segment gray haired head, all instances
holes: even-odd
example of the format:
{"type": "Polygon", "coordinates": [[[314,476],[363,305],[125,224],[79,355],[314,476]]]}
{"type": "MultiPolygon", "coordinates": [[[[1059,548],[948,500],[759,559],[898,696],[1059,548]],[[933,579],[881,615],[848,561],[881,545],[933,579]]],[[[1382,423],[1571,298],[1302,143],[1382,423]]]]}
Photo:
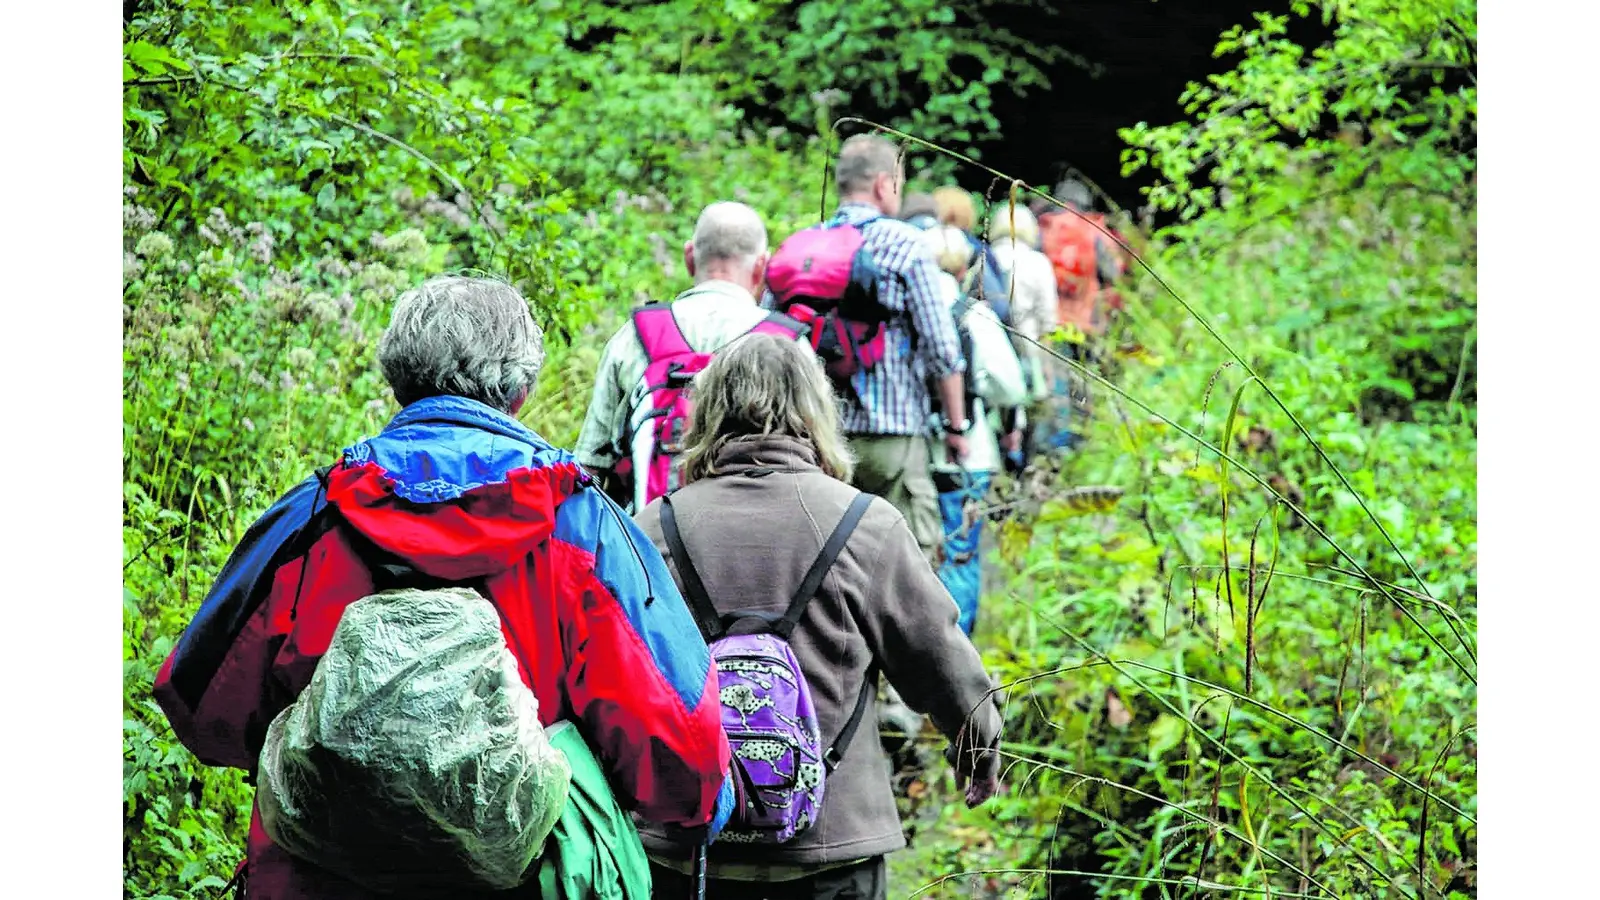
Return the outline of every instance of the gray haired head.
{"type": "Polygon", "coordinates": [[[737,271],[749,270],[768,250],[768,236],[759,214],[746,204],[730,201],[712,203],[704,209],[698,218],[692,240],[694,262],[697,271],[704,272],[719,263],[731,264],[737,271]]]}
{"type": "Polygon", "coordinates": [[[379,341],[378,361],[398,401],[404,406],[432,396],[450,395],[465,397],[510,413],[533,388],[544,360],[542,331],[532,319],[527,301],[510,284],[496,279],[453,275],[433,278],[396,298],[390,325],[379,341]]]}
{"type": "Polygon", "coordinates": [[[835,170],[835,177],[838,194],[842,197],[870,190],[876,177],[881,174],[898,176],[901,164],[899,147],[893,142],[876,134],[857,134],[845,140],[841,147],[835,170]]]}
{"type": "Polygon", "coordinates": [[[1058,182],[1052,195],[1059,201],[1072,206],[1080,211],[1086,212],[1091,210],[1093,206],[1093,198],[1092,193],[1086,185],[1075,179],[1068,178],[1058,182]]]}

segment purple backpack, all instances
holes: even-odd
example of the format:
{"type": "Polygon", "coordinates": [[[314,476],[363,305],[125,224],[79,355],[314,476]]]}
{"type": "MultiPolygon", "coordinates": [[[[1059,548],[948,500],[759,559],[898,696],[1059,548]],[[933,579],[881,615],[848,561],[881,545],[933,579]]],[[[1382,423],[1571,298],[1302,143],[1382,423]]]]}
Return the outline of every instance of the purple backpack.
{"type": "Polygon", "coordinates": [[[858,727],[873,693],[871,677],[864,683],[854,711],[831,744],[824,745],[811,691],[788,640],[825,576],[873,498],[859,492],[828,539],[781,617],[748,609],[719,616],[683,544],[669,494],[661,506],[661,525],[689,604],[708,643],[718,676],[721,719],[732,753],[737,808],[719,839],[732,843],[775,844],[785,842],[814,823],[824,797],[825,777],[837,764],[858,727]]]}

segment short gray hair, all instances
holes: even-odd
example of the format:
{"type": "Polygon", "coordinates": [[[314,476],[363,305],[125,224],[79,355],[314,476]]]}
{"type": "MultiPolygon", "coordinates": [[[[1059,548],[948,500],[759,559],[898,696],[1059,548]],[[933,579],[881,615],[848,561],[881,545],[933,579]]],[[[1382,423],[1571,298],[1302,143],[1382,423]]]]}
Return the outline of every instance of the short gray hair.
{"type": "Polygon", "coordinates": [[[528,303],[512,285],[496,279],[453,275],[433,278],[396,298],[390,325],[379,341],[378,361],[398,401],[404,406],[432,396],[449,395],[467,397],[508,413],[519,397],[533,389],[544,360],[542,331],[532,318],[528,303]]]}
{"type": "Polygon", "coordinates": [[[840,195],[849,195],[869,189],[875,177],[880,174],[897,175],[901,165],[899,148],[894,142],[875,134],[859,134],[846,139],[841,146],[835,172],[836,187],[840,195]]]}
{"type": "Polygon", "coordinates": [[[702,269],[714,261],[729,261],[746,268],[752,267],[758,257],[768,251],[768,236],[759,214],[746,204],[729,201],[712,203],[703,210],[697,221],[692,240],[694,260],[697,269],[702,269]]]}

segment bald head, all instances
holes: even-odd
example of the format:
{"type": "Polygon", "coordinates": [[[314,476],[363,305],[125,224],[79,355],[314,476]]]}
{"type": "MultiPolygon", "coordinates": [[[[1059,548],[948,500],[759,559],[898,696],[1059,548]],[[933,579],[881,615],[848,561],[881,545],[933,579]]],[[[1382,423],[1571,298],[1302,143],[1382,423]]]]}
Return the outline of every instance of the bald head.
{"type": "Polygon", "coordinates": [[[711,279],[726,280],[745,287],[754,293],[761,283],[768,254],[767,232],[758,214],[746,204],[731,201],[714,203],[704,209],[698,219],[692,239],[685,246],[685,263],[697,283],[711,279]]]}

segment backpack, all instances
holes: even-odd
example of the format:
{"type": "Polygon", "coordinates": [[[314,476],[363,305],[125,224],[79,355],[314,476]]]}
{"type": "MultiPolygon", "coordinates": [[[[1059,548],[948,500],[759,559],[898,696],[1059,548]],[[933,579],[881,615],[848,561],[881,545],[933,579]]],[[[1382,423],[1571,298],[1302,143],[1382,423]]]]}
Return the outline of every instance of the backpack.
{"type": "Polygon", "coordinates": [[[836,767],[857,729],[874,692],[875,673],[869,671],[852,714],[831,744],[823,744],[812,693],[788,640],[824,578],[874,496],[858,493],[802,580],[782,617],[749,610],[719,616],[682,542],[669,495],[661,506],[661,527],[685,589],[684,594],[709,645],[718,676],[721,721],[731,749],[737,806],[719,840],[732,843],[779,844],[806,830],[815,822],[825,795],[826,775],[836,767]]]}
{"type": "MultiPolygon", "coordinates": [[[[965,319],[977,300],[964,288],[958,298],[950,309],[963,358],[966,362],[963,377],[964,405],[969,419],[976,419],[976,403],[978,396],[976,385],[976,374],[977,366],[974,341],[965,319]]],[[[942,411],[942,402],[935,392],[930,392],[933,409],[936,414],[942,411]]]]}
{"type": "Polygon", "coordinates": [[[1055,211],[1039,216],[1041,250],[1051,263],[1056,275],[1058,293],[1063,300],[1071,301],[1093,296],[1100,288],[1096,244],[1100,234],[1092,222],[1100,217],[1096,214],[1079,215],[1069,211],[1055,211]]]}
{"type": "MultiPolygon", "coordinates": [[[[631,485],[630,515],[642,509],[650,502],[678,487],[677,457],[682,451],[692,405],[689,387],[695,375],[706,367],[714,353],[694,351],[684,338],[669,304],[651,303],[633,311],[632,318],[648,361],[643,379],[647,392],[644,402],[629,413],[625,450],[615,472],[631,485]]],[[[784,315],[774,312],[747,333],[769,333],[795,339],[803,329],[803,325],[784,315]]]]}
{"type": "Polygon", "coordinates": [[[1008,325],[1012,324],[1011,320],[1010,299],[1007,288],[1008,282],[989,243],[974,239],[975,249],[969,268],[968,280],[971,286],[965,285],[969,290],[977,292],[989,305],[1001,322],[1008,325]]]}
{"type": "MultiPolygon", "coordinates": [[[[567,757],[552,745],[538,716],[538,704],[506,643],[499,612],[479,591],[466,587],[416,587],[383,577],[404,566],[375,566],[376,592],[346,607],[306,689],[270,722],[259,759],[257,800],[264,829],[278,848],[375,892],[446,898],[466,890],[506,890],[522,885],[537,874],[536,863],[567,803],[572,773],[567,757]]],[[[410,578],[410,585],[427,584],[433,579],[410,578]]]]}
{"type": "Polygon", "coordinates": [[[810,342],[836,387],[844,389],[856,373],[873,369],[886,355],[885,327],[892,313],[878,301],[881,272],[865,244],[864,226],[882,217],[876,216],[856,224],[836,216],[831,220],[795,233],[782,243],[767,267],[767,282],[777,309],[810,328],[810,342]]]}

